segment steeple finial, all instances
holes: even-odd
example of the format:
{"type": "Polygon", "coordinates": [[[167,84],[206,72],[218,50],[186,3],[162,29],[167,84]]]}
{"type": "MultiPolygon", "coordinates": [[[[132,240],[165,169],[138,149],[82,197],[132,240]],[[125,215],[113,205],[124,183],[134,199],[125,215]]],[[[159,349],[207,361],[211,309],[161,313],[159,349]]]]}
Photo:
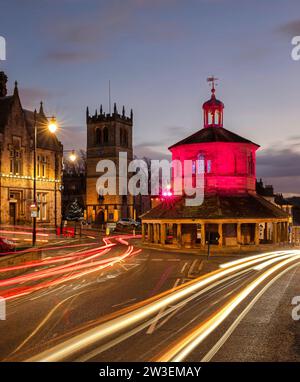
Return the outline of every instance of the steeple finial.
{"type": "Polygon", "coordinates": [[[15,81],[14,94],[14,95],[18,95],[18,83],[19,82],[15,81]]]}
{"type": "Polygon", "coordinates": [[[40,105],[39,114],[43,116],[45,116],[43,107],[43,103],[41,100],[40,105]]]}
{"type": "Polygon", "coordinates": [[[86,111],[86,119],[88,122],[89,116],[89,109],[87,106],[86,111]]]}
{"type": "Polygon", "coordinates": [[[125,117],[125,106],[123,106],[122,111],[122,116],[125,117]]]}
{"type": "Polygon", "coordinates": [[[131,109],[130,113],[130,117],[132,121],[133,119],[133,109],[131,109]]]}
{"type": "Polygon", "coordinates": [[[117,114],[117,107],[115,102],[114,105],[114,114],[117,114]]]}
{"type": "Polygon", "coordinates": [[[100,115],[104,114],[103,113],[103,108],[101,103],[100,108],[100,115]]]}

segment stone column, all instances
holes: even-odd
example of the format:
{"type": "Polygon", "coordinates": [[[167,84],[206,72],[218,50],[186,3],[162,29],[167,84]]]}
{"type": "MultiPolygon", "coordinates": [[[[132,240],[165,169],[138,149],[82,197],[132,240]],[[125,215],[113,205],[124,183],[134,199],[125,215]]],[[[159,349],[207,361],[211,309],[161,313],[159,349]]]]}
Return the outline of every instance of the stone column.
{"type": "Polygon", "coordinates": [[[218,228],[219,240],[219,244],[218,242],[219,247],[222,247],[223,245],[223,224],[219,223],[221,224],[218,224],[218,228]]]}
{"type": "Polygon", "coordinates": [[[259,234],[260,232],[259,227],[259,223],[256,223],[255,226],[255,245],[257,245],[257,247],[260,243],[259,234]]]}
{"type": "Polygon", "coordinates": [[[164,245],[165,245],[166,239],[166,224],[164,223],[161,224],[161,230],[160,228],[161,234],[161,244],[164,245]]]}
{"type": "Polygon", "coordinates": [[[151,244],[153,241],[153,225],[154,224],[150,223],[148,225],[148,240],[151,244]]]}
{"type": "Polygon", "coordinates": [[[206,243],[206,236],[205,229],[205,225],[203,222],[201,225],[201,246],[204,247],[205,247],[206,243]]]}
{"type": "Polygon", "coordinates": [[[158,236],[157,227],[157,223],[154,223],[153,226],[153,239],[154,243],[157,243],[158,241],[158,236]]]}
{"type": "Polygon", "coordinates": [[[241,233],[241,223],[237,223],[237,244],[242,244],[241,233]]]}
{"type": "Polygon", "coordinates": [[[177,224],[177,246],[180,248],[182,244],[182,226],[181,224],[177,224]]]}
{"type": "Polygon", "coordinates": [[[277,224],[275,221],[273,224],[273,229],[272,238],[273,244],[277,244],[278,237],[277,232],[277,224]]]}

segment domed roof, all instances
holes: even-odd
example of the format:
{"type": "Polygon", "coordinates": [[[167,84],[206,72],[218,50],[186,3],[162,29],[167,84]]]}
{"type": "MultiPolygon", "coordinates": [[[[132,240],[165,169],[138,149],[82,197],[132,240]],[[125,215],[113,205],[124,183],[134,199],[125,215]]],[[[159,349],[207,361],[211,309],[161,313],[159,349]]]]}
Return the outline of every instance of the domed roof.
{"type": "Polygon", "coordinates": [[[223,102],[217,99],[215,95],[215,90],[213,87],[211,90],[212,94],[210,100],[206,101],[207,102],[203,103],[203,109],[211,109],[218,108],[223,109],[224,107],[224,106],[223,102]]]}

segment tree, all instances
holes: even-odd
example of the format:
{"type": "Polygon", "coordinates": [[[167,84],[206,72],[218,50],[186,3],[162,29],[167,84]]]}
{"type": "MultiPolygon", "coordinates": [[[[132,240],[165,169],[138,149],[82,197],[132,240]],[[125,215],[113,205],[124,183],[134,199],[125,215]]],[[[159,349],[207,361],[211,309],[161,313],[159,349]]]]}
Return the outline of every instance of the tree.
{"type": "Polygon", "coordinates": [[[78,202],[76,198],[69,206],[67,210],[66,216],[66,220],[73,221],[77,222],[83,218],[83,211],[78,202]]]}

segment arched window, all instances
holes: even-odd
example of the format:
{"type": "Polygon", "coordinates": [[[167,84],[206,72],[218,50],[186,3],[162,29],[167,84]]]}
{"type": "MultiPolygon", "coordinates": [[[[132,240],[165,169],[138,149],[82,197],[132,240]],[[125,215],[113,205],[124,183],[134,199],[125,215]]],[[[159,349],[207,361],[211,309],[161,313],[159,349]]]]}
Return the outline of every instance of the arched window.
{"type": "Polygon", "coordinates": [[[123,135],[123,130],[121,127],[120,132],[120,145],[123,146],[123,138],[124,140],[123,135]]]}
{"type": "Polygon", "coordinates": [[[102,130],[100,128],[96,128],[95,133],[95,143],[98,144],[102,144],[102,130]]]}
{"type": "Polygon", "coordinates": [[[126,130],[123,131],[124,146],[127,147],[128,145],[128,134],[126,130]]]}
{"type": "Polygon", "coordinates": [[[105,126],[103,130],[103,141],[104,143],[108,143],[108,128],[105,126]]]}
{"type": "Polygon", "coordinates": [[[204,154],[200,153],[198,155],[197,162],[198,160],[197,172],[198,174],[205,173],[205,159],[204,154]]]}

